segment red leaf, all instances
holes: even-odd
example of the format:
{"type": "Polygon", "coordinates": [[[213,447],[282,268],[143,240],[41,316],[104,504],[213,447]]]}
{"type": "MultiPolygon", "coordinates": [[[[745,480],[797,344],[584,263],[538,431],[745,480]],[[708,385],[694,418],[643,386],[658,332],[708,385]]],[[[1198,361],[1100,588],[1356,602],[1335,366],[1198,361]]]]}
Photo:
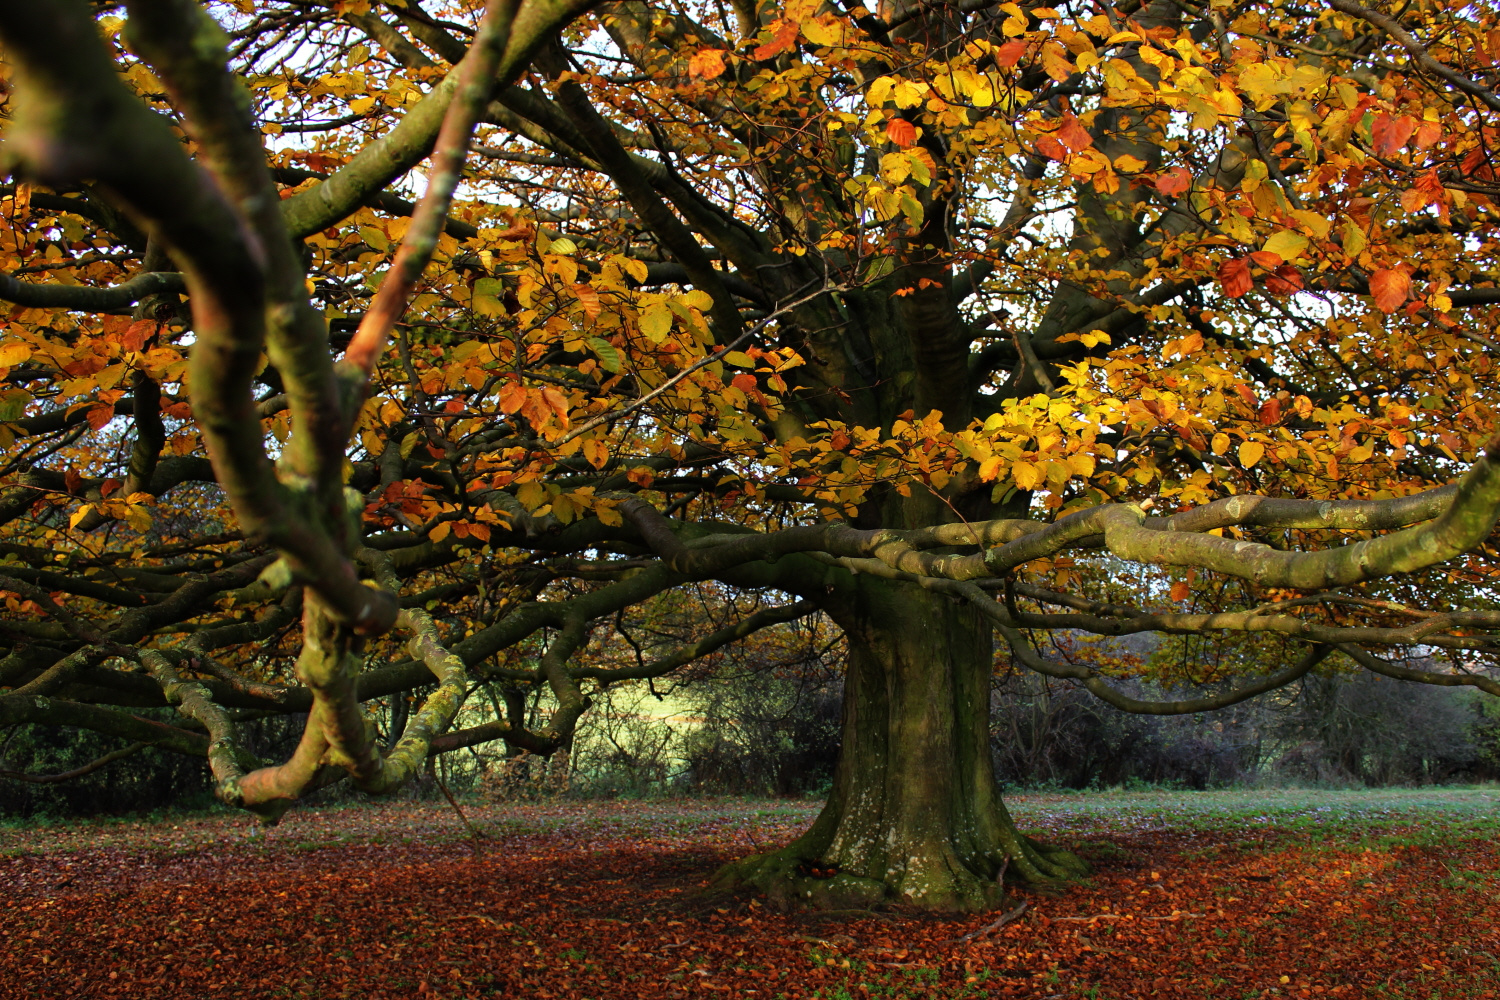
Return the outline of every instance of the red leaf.
{"type": "Polygon", "coordinates": [[[1254,263],[1271,271],[1284,263],[1283,258],[1277,254],[1267,251],[1255,251],[1248,255],[1254,263]]]}
{"type": "Polygon", "coordinates": [[[1163,173],[1156,179],[1155,186],[1159,192],[1170,197],[1175,197],[1182,194],[1191,188],[1193,181],[1193,177],[1190,171],[1183,167],[1176,167],[1163,173]]]}
{"type": "Polygon", "coordinates": [[[1251,290],[1253,283],[1250,271],[1250,261],[1248,257],[1223,261],[1218,269],[1217,277],[1225,295],[1231,298],[1241,297],[1251,290]]]}
{"type": "Polygon", "coordinates": [[[753,392],[758,390],[758,385],[754,375],[743,372],[736,375],[732,380],[731,384],[733,387],[745,392],[753,392]]]}
{"type": "Polygon", "coordinates": [[[909,147],[916,142],[916,129],[912,123],[902,118],[893,118],[887,123],[886,132],[889,139],[897,145],[903,148],[909,147]]]}
{"type": "Polygon", "coordinates": [[[1412,136],[1417,126],[1417,121],[1409,116],[1394,117],[1388,113],[1384,112],[1376,117],[1372,125],[1372,142],[1375,153],[1380,156],[1390,156],[1404,147],[1412,136]]]}
{"type": "Polygon", "coordinates": [[[1396,311],[1406,302],[1410,289],[1410,277],[1402,270],[1381,268],[1375,271],[1370,275],[1369,284],[1370,292],[1377,308],[1388,314],[1396,311]]]}
{"type": "Polygon", "coordinates": [[[1301,290],[1304,286],[1303,278],[1300,271],[1292,265],[1284,264],[1275,269],[1274,273],[1265,278],[1265,288],[1274,295],[1286,295],[1301,290]]]}

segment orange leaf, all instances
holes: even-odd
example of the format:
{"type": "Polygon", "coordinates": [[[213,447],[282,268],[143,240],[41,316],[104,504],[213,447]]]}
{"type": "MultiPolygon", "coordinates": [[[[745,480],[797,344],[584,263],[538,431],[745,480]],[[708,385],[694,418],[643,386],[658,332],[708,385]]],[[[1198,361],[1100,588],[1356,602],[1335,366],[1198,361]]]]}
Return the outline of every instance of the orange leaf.
{"type": "Polygon", "coordinates": [[[1019,39],[1011,39],[994,51],[992,58],[998,66],[1007,68],[1015,66],[1024,54],[1027,47],[1027,43],[1019,39]]]}
{"type": "Polygon", "coordinates": [[[510,382],[500,389],[499,396],[499,406],[502,413],[511,414],[517,412],[525,404],[527,396],[526,390],[518,383],[510,382]]]}
{"type": "Polygon", "coordinates": [[[1184,581],[1177,581],[1172,586],[1170,592],[1171,599],[1175,602],[1185,602],[1190,596],[1190,586],[1184,581]]]}
{"type": "Polygon", "coordinates": [[[692,77],[704,79],[714,79],[725,73],[726,67],[723,57],[723,49],[702,49],[689,60],[689,72],[692,77]]]}
{"type": "Polygon", "coordinates": [[[1269,270],[1275,269],[1284,263],[1283,259],[1280,255],[1267,251],[1256,251],[1249,255],[1250,259],[1256,264],[1269,270]]]}
{"type": "Polygon", "coordinates": [[[568,403],[566,397],[555,388],[548,387],[543,389],[541,395],[543,400],[556,416],[563,426],[567,426],[569,422],[568,415],[568,403]]]}
{"type": "Polygon", "coordinates": [[[1039,138],[1036,145],[1037,151],[1048,158],[1060,161],[1067,158],[1068,153],[1064,146],[1051,135],[1046,135],[1039,138]]]}
{"type": "Polygon", "coordinates": [[[1217,278],[1225,295],[1231,298],[1241,297],[1251,290],[1253,283],[1250,271],[1250,261],[1248,257],[1223,261],[1218,269],[1217,278]]]}
{"type": "Polygon", "coordinates": [[[1093,144],[1093,138],[1074,116],[1069,115],[1062,126],[1055,134],[1056,138],[1064,145],[1075,152],[1080,152],[1089,147],[1093,144]]]}
{"type": "Polygon", "coordinates": [[[1426,149],[1434,144],[1442,138],[1442,125],[1437,122],[1423,121],[1416,131],[1415,136],[1415,142],[1418,149],[1426,149]]]}
{"type": "Polygon", "coordinates": [[[799,24],[795,21],[779,18],[771,27],[772,35],[770,39],[756,48],[752,54],[753,58],[758,61],[770,59],[790,49],[794,44],[799,32],[799,24]]]}
{"type": "Polygon", "coordinates": [[[741,373],[736,375],[732,380],[731,385],[736,388],[746,392],[752,392],[758,390],[758,385],[754,376],[748,373],[741,373]]]}
{"type": "Polygon", "coordinates": [[[101,429],[114,418],[114,406],[105,404],[93,406],[86,414],[86,419],[91,428],[97,431],[101,429]]]}
{"type": "Polygon", "coordinates": [[[145,344],[156,332],[158,324],[155,320],[139,320],[129,325],[120,336],[120,344],[125,350],[138,352],[142,350],[145,344]]]}
{"type": "Polygon", "coordinates": [[[601,304],[598,290],[589,284],[582,283],[573,285],[573,290],[580,303],[583,305],[586,315],[591,319],[597,318],[601,311],[601,304]]]}
{"type": "Polygon", "coordinates": [[[1369,284],[1370,292],[1377,308],[1388,314],[1397,311],[1408,299],[1410,288],[1410,277],[1402,270],[1381,268],[1375,271],[1370,275],[1369,284]]]}
{"type": "Polygon", "coordinates": [[[1193,177],[1190,171],[1183,167],[1176,167],[1163,173],[1156,179],[1155,186],[1159,192],[1170,197],[1175,197],[1182,194],[1191,188],[1193,181],[1193,177]]]}
{"type": "Polygon", "coordinates": [[[916,142],[916,129],[912,123],[902,118],[893,118],[887,123],[886,132],[889,139],[897,145],[903,148],[909,147],[916,142]]]}

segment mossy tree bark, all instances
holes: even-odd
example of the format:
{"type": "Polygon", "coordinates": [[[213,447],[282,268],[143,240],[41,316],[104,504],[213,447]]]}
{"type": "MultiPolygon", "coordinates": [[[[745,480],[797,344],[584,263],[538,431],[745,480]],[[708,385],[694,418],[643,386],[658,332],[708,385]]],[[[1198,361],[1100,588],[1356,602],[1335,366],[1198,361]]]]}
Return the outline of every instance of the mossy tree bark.
{"type": "Polygon", "coordinates": [[[826,609],[846,632],[849,648],[844,697],[842,750],[829,800],[811,828],[785,848],[732,863],[718,874],[719,885],[757,887],[782,904],[834,909],[894,903],[938,911],[974,911],[998,906],[1003,898],[1000,876],[1041,884],[1085,873],[1087,867],[1072,854],[1036,843],[1018,831],[1003,803],[993,773],[988,724],[993,652],[990,626],[970,609],[915,587],[861,576],[827,600],[826,609]]]}

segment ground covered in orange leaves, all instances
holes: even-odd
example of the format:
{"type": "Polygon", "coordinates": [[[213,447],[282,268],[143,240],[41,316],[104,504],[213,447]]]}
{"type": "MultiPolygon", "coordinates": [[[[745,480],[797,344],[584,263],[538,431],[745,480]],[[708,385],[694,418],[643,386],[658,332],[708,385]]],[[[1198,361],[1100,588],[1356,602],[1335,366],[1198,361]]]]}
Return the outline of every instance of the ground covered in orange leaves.
{"type": "Polygon", "coordinates": [[[816,804],[745,800],[475,805],[468,816],[488,836],[475,840],[446,805],[393,804],[300,811],[269,832],[233,815],[0,828],[0,996],[30,997],[617,998],[696,994],[772,998],[959,997],[1073,998],[1202,997],[1500,997],[1500,791],[1149,793],[1014,797],[1019,821],[1089,856],[1097,870],[1089,882],[1057,895],[1017,892],[1025,912],[997,929],[994,914],[942,919],[893,911],[826,916],[773,913],[752,896],[714,896],[702,890],[721,862],[786,839],[812,819],[816,804]]]}

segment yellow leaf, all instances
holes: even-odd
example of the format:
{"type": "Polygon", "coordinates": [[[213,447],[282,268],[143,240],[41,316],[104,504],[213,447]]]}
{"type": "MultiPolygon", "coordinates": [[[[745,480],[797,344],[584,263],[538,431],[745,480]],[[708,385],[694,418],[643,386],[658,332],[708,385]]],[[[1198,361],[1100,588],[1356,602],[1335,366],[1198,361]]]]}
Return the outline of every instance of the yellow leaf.
{"type": "Polygon", "coordinates": [[[812,44],[819,47],[831,47],[841,44],[843,40],[843,33],[839,22],[831,17],[827,21],[820,19],[809,19],[801,23],[801,31],[804,37],[812,44]]]}
{"type": "Polygon", "coordinates": [[[1215,455],[1224,455],[1228,450],[1230,444],[1230,440],[1227,434],[1221,432],[1215,434],[1212,439],[1211,446],[1212,450],[1215,455]]]}
{"type": "Polygon", "coordinates": [[[925,98],[927,87],[923,84],[908,80],[903,80],[894,87],[893,96],[897,106],[904,109],[914,107],[922,103],[925,98]]]}
{"type": "Polygon", "coordinates": [[[665,303],[659,301],[649,304],[640,316],[639,323],[641,331],[653,344],[662,342],[671,331],[673,319],[671,310],[665,303]]]}
{"type": "Polygon", "coordinates": [[[1259,442],[1251,441],[1245,441],[1240,444],[1238,454],[1241,465],[1245,468],[1250,468],[1257,464],[1263,456],[1265,451],[1265,446],[1259,442]]]}
{"type": "Polygon", "coordinates": [[[1033,490],[1041,480],[1041,472],[1036,465],[1024,462],[1018,462],[1013,465],[1010,471],[1012,480],[1018,489],[1025,490],[1033,490]]]}
{"type": "Polygon", "coordinates": [[[1367,244],[1364,228],[1357,222],[1351,219],[1345,222],[1342,232],[1342,240],[1344,251],[1350,258],[1355,258],[1363,251],[1367,244]]]}
{"type": "Polygon", "coordinates": [[[1287,262],[1296,262],[1311,242],[1308,237],[1291,230],[1281,230],[1270,237],[1263,246],[1264,251],[1275,254],[1287,262]]]}
{"type": "Polygon", "coordinates": [[[637,282],[645,281],[648,275],[648,266],[644,261],[622,256],[613,258],[618,261],[622,269],[637,282]]]}
{"type": "Polygon", "coordinates": [[[12,342],[0,346],[0,367],[9,368],[27,361],[31,356],[32,352],[29,345],[17,342],[12,342]]]}

